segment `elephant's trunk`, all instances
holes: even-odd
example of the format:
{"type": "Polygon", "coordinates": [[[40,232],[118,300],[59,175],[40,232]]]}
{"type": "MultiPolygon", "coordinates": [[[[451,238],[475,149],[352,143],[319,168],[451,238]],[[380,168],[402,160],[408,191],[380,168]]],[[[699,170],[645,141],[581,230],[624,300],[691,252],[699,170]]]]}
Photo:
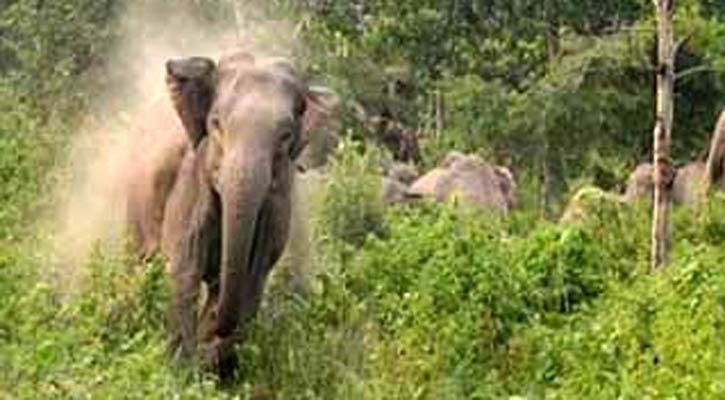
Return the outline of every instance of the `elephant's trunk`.
{"type": "Polygon", "coordinates": [[[241,316],[240,310],[246,308],[244,302],[254,301],[250,297],[252,281],[251,262],[253,258],[255,237],[259,214],[266,199],[271,183],[271,161],[264,155],[243,149],[225,157],[220,176],[222,211],[222,242],[221,275],[216,334],[220,339],[233,334],[241,316]]]}

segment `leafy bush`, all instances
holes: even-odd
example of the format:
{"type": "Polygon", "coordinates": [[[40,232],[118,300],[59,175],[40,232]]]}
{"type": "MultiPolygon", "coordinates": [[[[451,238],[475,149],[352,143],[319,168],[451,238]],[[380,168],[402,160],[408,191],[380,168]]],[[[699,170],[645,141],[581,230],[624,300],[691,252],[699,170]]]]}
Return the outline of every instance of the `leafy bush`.
{"type": "Polygon", "coordinates": [[[0,269],[3,276],[2,294],[6,300],[0,306],[0,316],[3,322],[0,338],[0,361],[4,367],[0,373],[0,392],[13,398],[98,396],[103,397],[163,397],[182,394],[191,398],[205,398],[209,396],[224,396],[214,392],[212,383],[192,380],[168,363],[165,356],[164,328],[166,303],[165,277],[161,263],[130,265],[122,251],[102,246],[82,270],[84,279],[55,281],[47,262],[53,260],[46,257],[35,259],[26,255],[39,256],[38,250],[24,249],[28,253],[10,254],[0,269]]]}
{"type": "Polygon", "coordinates": [[[445,205],[427,204],[384,211],[380,216],[385,235],[369,235],[358,244],[359,251],[337,258],[340,238],[327,237],[320,245],[326,251],[310,291],[298,292],[279,274],[274,275],[260,312],[239,351],[243,366],[233,386],[219,391],[211,380],[177,371],[165,356],[164,316],[168,292],[160,262],[137,266],[119,249],[103,244],[83,268],[82,278],[69,296],[45,279],[45,263],[53,261],[34,250],[9,248],[0,253],[1,296],[11,300],[0,305],[0,362],[11,367],[0,372],[0,388],[14,397],[98,395],[102,397],[182,395],[189,398],[239,396],[246,398],[275,395],[281,398],[497,398],[514,395],[551,398],[686,395],[705,398],[721,395],[723,298],[721,241],[716,234],[720,199],[714,198],[696,220],[676,220],[683,244],[711,234],[710,243],[677,246],[671,270],[652,276],[642,274],[647,265],[648,218],[639,211],[596,214],[574,225],[539,224],[523,231],[516,215],[509,221],[468,214],[445,205]]]}
{"type": "Polygon", "coordinates": [[[381,153],[372,147],[361,151],[359,143],[348,140],[343,142],[339,154],[332,161],[329,167],[329,180],[321,220],[324,225],[324,232],[332,238],[356,245],[360,245],[369,233],[381,233],[383,207],[380,191],[380,167],[381,153]]]}

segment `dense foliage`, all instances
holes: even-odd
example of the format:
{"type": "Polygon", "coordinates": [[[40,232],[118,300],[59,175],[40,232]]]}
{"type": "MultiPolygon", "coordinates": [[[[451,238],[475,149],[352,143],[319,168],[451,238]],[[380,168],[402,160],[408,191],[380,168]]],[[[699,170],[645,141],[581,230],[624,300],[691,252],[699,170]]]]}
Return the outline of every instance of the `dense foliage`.
{"type": "Polygon", "coordinates": [[[3,283],[2,332],[3,390],[12,397],[97,395],[103,397],[167,397],[173,393],[188,398],[224,397],[241,393],[245,398],[274,392],[281,398],[498,398],[516,395],[528,398],[683,396],[694,398],[710,398],[722,396],[723,349],[722,328],[725,317],[723,277],[723,199],[715,198],[696,221],[678,214],[676,262],[665,273],[647,276],[646,234],[649,225],[644,210],[604,210],[575,225],[538,224],[534,229],[522,229],[518,218],[505,222],[467,215],[443,206],[433,205],[385,212],[383,235],[370,238],[354,253],[346,243],[329,239],[318,244],[325,253],[321,271],[307,291],[296,289],[280,275],[272,282],[264,307],[246,344],[240,350],[245,365],[233,387],[218,391],[210,380],[196,378],[170,366],[164,355],[165,280],[160,264],[135,265],[117,248],[103,246],[83,268],[86,279],[75,296],[65,299],[37,272],[46,260],[26,248],[3,253],[3,283]]]}
{"type": "MultiPolygon", "coordinates": [[[[34,224],[53,205],[52,187],[68,177],[64,157],[82,118],[93,108],[95,96],[120,82],[109,52],[123,40],[123,17],[131,2],[74,0],[10,0],[0,6],[0,397],[203,398],[462,398],[719,398],[725,396],[725,199],[715,194],[699,209],[678,209],[675,216],[673,265],[662,273],[648,274],[649,209],[642,207],[591,207],[578,222],[558,224],[540,219],[539,207],[557,208],[576,185],[586,182],[617,190],[632,165],[649,157],[654,103],[653,84],[654,24],[650,0],[456,0],[254,1],[253,20],[289,18],[306,45],[295,53],[315,81],[334,87],[342,96],[345,140],[331,163],[313,233],[314,267],[306,285],[294,284],[286,273],[276,273],[247,342],[238,350],[244,365],[231,387],[220,389],[212,379],[175,367],[165,355],[165,315],[168,287],[160,259],[142,265],[127,256],[122,243],[99,241],[91,258],[69,268],[47,250],[48,233],[34,224]],[[516,170],[524,207],[505,220],[434,203],[386,209],[376,193],[382,163],[390,157],[371,144],[371,134],[355,114],[358,105],[372,115],[385,112],[420,133],[426,167],[450,149],[476,152],[516,170]]],[[[677,37],[683,40],[679,52],[674,144],[678,163],[701,153],[725,100],[725,6],[717,0],[681,0],[677,2],[677,37]]],[[[183,8],[215,27],[236,23],[241,1],[155,0],[150,6],[159,16],[183,8]]],[[[287,258],[277,271],[293,271],[287,258]]],[[[163,23],[143,29],[163,30],[163,23]]]]}

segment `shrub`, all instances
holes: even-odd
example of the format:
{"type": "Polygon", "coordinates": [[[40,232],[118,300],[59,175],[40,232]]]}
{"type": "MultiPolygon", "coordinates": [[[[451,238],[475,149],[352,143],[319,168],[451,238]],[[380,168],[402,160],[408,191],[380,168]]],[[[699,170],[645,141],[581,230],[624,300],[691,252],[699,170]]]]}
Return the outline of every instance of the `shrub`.
{"type": "Polygon", "coordinates": [[[329,166],[329,182],[322,212],[323,231],[331,238],[338,239],[354,245],[360,245],[369,233],[380,233],[382,229],[382,222],[383,206],[380,194],[380,179],[381,173],[379,169],[381,155],[377,150],[370,148],[362,150],[359,143],[348,140],[342,142],[341,149],[329,166]]]}

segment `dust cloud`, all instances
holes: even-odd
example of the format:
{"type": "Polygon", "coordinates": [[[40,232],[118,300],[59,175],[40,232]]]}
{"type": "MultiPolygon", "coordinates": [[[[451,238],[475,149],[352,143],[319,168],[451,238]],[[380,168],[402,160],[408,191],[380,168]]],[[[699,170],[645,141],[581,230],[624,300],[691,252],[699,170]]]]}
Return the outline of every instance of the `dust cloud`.
{"type": "Polygon", "coordinates": [[[164,66],[167,59],[186,56],[206,56],[217,60],[220,55],[234,49],[250,50],[256,54],[295,57],[301,50],[301,45],[297,43],[295,23],[270,18],[262,11],[239,5],[216,10],[198,10],[198,6],[182,7],[171,2],[138,0],[126,5],[119,18],[121,36],[102,68],[90,73],[100,90],[72,143],[67,155],[67,163],[62,167],[64,176],[55,191],[57,206],[46,224],[51,232],[53,253],[57,261],[53,263],[53,276],[60,278],[65,287],[72,286],[79,274],[78,266],[87,261],[94,248],[104,243],[121,243],[125,235],[126,182],[139,166],[128,160],[142,153],[146,156],[165,140],[178,140],[179,125],[172,110],[164,85],[164,66]],[[224,18],[208,18],[215,13],[228,16],[224,18]]]}

